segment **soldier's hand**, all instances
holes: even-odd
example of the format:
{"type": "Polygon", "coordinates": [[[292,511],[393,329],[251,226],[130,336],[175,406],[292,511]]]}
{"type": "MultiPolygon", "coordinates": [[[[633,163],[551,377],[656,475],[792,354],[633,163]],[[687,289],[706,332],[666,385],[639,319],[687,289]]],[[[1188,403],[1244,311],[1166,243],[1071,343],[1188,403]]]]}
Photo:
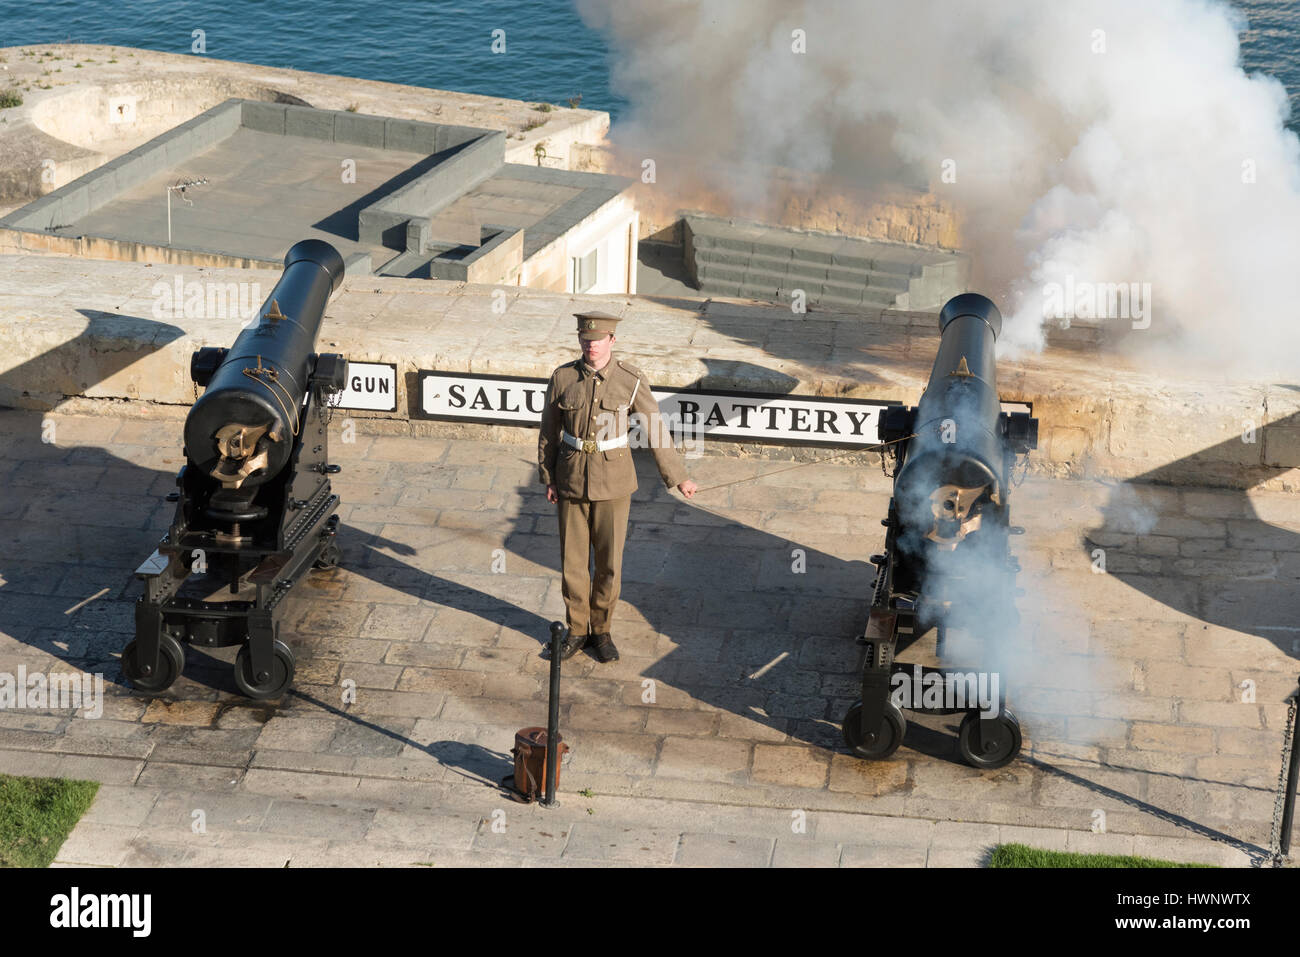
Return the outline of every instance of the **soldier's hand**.
{"type": "Polygon", "coordinates": [[[698,489],[697,485],[693,480],[688,480],[678,485],[677,488],[687,499],[692,498],[698,489]]]}
{"type": "Polygon", "coordinates": [[[546,492],[547,501],[554,504],[558,502],[558,492],[557,487],[553,484],[548,484],[546,492]]]}

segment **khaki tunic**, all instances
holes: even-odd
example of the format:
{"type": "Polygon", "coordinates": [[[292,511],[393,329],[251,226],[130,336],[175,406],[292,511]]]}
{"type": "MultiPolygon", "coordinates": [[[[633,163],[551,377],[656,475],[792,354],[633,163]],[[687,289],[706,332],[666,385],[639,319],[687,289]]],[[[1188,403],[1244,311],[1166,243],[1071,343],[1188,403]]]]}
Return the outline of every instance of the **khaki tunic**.
{"type": "Polygon", "coordinates": [[[581,358],[555,369],[548,385],[539,438],[538,459],[541,483],[556,485],[560,498],[599,501],[629,497],[638,486],[630,446],[601,451],[583,452],[561,441],[561,429],[580,439],[610,440],[627,434],[629,413],[635,412],[645,416],[645,431],[663,481],[670,489],[688,480],[684,460],[671,441],[643,373],[627,363],[613,358],[601,371],[591,370],[581,358]]]}

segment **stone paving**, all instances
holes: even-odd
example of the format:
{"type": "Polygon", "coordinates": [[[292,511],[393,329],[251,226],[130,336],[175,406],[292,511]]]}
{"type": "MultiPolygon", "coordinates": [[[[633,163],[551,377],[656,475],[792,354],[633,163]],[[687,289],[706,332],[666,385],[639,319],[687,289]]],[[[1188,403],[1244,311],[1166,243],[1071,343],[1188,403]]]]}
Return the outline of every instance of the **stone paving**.
{"type": "MultiPolygon", "coordinates": [[[[0,772],[94,778],[105,786],[59,855],[63,864],[324,864],[977,865],[998,841],[1248,865],[1268,848],[1286,705],[1300,669],[1300,505],[1294,495],[1030,478],[1016,491],[1024,637],[1011,647],[1010,700],[1026,732],[1023,757],[995,773],[969,769],[954,753],[954,718],[916,718],[893,760],[868,764],[847,755],[839,722],[856,695],[858,646],[890,483],[879,471],[832,462],[761,477],[789,464],[706,454],[690,463],[701,487],[753,478],[685,501],[664,491],[642,461],[615,633],[623,658],[610,666],[581,655],[566,664],[560,724],[572,746],[558,810],[514,804],[493,785],[510,770],[514,731],[545,722],[548,622],[561,616],[556,519],[537,484],[529,446],[360,434],[352,445],[335,441],[345,567],[306,578],[286,607],[286,639],[298,657],[294,690],[278,703],[249,702],[233,690],[233,649],[187,649],[186,676],[157,700],[140,699],[121,684],[117,658],[132,634],[133,572],[168,526],[184,409],[150,408],[151,419],[0,412],[0,473],[7,503],[0,524],[0,670],[103,672],[107,685],[98,721],[65,711],[0,710],[0,772]]],[[[932,664],[935,639],[927,636],[899,658],[932,664]]]]}

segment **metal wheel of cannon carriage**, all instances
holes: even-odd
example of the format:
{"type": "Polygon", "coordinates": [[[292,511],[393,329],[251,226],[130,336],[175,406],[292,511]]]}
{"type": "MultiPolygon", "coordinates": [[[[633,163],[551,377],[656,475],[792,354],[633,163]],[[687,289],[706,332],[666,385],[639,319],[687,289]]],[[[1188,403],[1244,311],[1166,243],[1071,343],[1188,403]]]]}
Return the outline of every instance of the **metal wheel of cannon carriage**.
{"type": "Polygon", "coordinates": [[[171,686],[184,671],[185,656],[182,644],[165,631],[160,637],[159,667],[153,670],[141,662],[138,641],[132,640],[123,651],[120,664],[122,674],[135,690],[148,694],[159,694],[171,686]]]}
{"type": "Polygon", "coordinates": [[[856,757],[868,760],[882,760],[891,756],[902,743],[906,732],[906,721],[901,711],[895,703],[887,700],[884,705],[883,718],[878,732],[864,734],[861,721],[862,703],[858,702],[851,706],[843,719],[842,730],[844,741],[856,757]]]}
{"type": "Polygon", "coordinates": [[[247,644],[240,647],[234,666],[234,680],[240,691],[249,698],[260,700],[269,700],[279,697],[288,689],[295,672],[295,660],[292,651],[279,639],[273,641],[271,670],[253,674],[252,658],[247,644]]]}
{"type": "Polygon", "coordinates": [[[1000,768],[1014,760],[1021,750],[1022,740],[1020,725],[1014,713],[1004,708],[994,720],[982,722],[979,712],[969,712],[959,726],[958,743],[959,752],[965,762],[982,770],[992,770],[1000,768]]]}
{"type": "Polygon", "coordinates": [[[331,540],[322,551],[320,555],[313,564],[313,568],[320,570],[330,569],[338,566],[342,560],[342,552],[339,546],[331,540]]]}

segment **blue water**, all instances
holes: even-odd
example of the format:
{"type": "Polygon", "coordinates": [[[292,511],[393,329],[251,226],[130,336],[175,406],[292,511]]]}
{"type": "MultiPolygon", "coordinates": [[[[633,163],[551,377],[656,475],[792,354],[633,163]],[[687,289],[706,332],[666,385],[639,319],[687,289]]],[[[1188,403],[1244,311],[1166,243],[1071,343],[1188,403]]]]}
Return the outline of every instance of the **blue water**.
{"type": "MultiPolygon", "coordinates": [[[[272,3],[247,0],[128,0],[116,4],[99,0],[0,0],[0,46],[62,41],[124,45],[189,54],[193,29],[206,31],[206,56],[414,85],[561,104],[580,94],[582,106],[609,111],[615,120],[628,104],[609,88],[608,49],[603,37],[584,26],[568,0],[478,0],[462,3],[433,0],[395,0],[379,5],[350,0],[286,0],[272,3]],[[506,52],[492,54],[492,30],[505,29],[506,52]]],[[[1300,0],[1231,0],[1250,19],[1243,38],[1243,60],[1247,70],[1272,73],[1287,86],[1293,105],[1293,128],[1300,119],[1300,0]]]]}
{"type": "Polygon", "coordinates": [[[1247,30],[1242,36],[1242,63],[1249,72],[1259,71],[1270,74],[1281,80],[1288,90],[1292,106],[1291,129],[1300,130],[1300,0],[1233,0],[1232,5],[1245,13],[1249,21],[1247,30]]]}
{"type": "Polygon", "coordinates": [[[251,0],[129,0],[111,3],[99,0],[0,0],[0,47],[48,42],[73,42],[122,45],[176,53],[191,53],[192,30],[203,29],[208,57],[563,105],[580,94],[582,106],[618,114],[627,104],[610,91],[605,40],[582,24],[569,0],[474,0],[468,3],[404,0],[368,4],[359,0],[288,0],[274,3],[251,0]],[[492,53],[493,30],[505,30],[505,53],[492,53]]]}

